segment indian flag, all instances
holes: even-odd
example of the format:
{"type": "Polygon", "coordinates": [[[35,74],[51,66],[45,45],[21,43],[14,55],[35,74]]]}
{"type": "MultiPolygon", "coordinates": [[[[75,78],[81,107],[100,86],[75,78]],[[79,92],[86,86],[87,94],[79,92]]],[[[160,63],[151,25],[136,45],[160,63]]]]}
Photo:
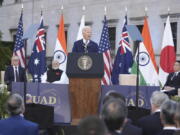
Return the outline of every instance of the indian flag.
{"type": "Polygon", "coordinates": [[[148,23],[147,18],[145,17],[143,30],[142,32],[142,36],[144,40],[144,41],[139,44],[139,54],[136,51],[135,61],[132,68],[132,73],[135,74],[137,73],[137,56],[139,55],[139,63],[140,81],[140,85],[157,86],[159,86],[159,82],[158,78],[157,67],[156,63],[153,49],[151,39],[148,23]]]}
{"type": "MultiPolygon", "coordinates": [[[[66,41],[65,37],[64,24],[64,18],[62,13],[60,21],[59,26],[57,37],[55,48],[54,53],[54,59],[58,60],[60,64],[60,68],[58,69],[60,69],[65,72],[66,72],[67,56],[66,41]]],[[[67,76],[66,77],[67,82],[68,80],[67,76]]],[[[61,74],[63,75],[67,75],[66,74],[61,74]]],[[[64,76],[61,77],[64,78],[65,78],[64,76]]]]}

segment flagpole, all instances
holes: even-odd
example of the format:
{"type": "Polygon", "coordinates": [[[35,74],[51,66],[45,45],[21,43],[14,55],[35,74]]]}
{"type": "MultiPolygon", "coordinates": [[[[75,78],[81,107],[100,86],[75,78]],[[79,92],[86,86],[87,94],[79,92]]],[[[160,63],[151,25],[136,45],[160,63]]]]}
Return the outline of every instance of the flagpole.
{"type": "Polygon", "coordinates": [[[125,16],[127,16],[127,15],[128,10],[126,6],[125,8],[125,16]]]}
{"type": "Polygon", "coordinates": [[[145,7],[145,17],[147,17],[147,13],[148,9],[149,8],[145,7]]]}
{"type": "MultiPolygon", "coordinates": [[[[26,78],[27,64],[26,66],[27,52],[27,40],[25,39],[23,39],[24,44],[25,56],[24,55],[25,59],[25,64],[24,62],[25,66],[24,69],[25,71],[24,78],[26,78]]],[[[28,80],[24,79],[24,96],[23,94],[24,100],[24,104],[26,107],[26,97],[27,89],[27,85],[26,81],[28,80]]],[[[21,9],[22,7],[21,12],[22,18],[23,16],[23,9],[24,7],[22,2],[21,9]]]]}
{"type": "Polygon", "coordinates": [[[137,70],[136,83],[136,110],[138,110],[139,104],[138,106],[139,96],[139,60],[140,46],[140,41],[138,40],[133,43],[137,46],[137,70]]]}

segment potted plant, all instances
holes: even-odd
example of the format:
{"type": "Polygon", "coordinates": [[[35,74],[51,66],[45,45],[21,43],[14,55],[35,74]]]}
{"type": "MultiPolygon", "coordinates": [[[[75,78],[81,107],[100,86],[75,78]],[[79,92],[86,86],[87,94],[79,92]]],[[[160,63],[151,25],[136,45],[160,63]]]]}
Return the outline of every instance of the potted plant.
{"type": "Polygon", "coordinates": [[[9,93],[7,90],[7,86],[3,84],[0,84],[0,116],[1,118],[5,118],[9,115],[8,114],[6,111],[5,104],[10,94],[9,93]]]}

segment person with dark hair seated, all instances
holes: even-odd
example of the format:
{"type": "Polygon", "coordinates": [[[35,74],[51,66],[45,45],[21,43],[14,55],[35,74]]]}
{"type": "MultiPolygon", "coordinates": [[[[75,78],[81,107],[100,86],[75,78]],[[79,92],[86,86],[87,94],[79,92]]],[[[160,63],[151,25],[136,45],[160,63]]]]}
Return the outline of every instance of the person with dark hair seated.
{"type": "Polygon", "coordinates": [[[118,135],[122,134],[123,126],[125,122],[126,116],[127,118],[127,112],[128,114],[127,108],[125,104],[122,100],[116,99],[111,99],[104,104],[100,117],[104,120],[104,121],[111,135],[118,135]]]}
{"type": "Polygon", "coordinates": [[[112,90],[112,91],[107,92],[103,100],[103,104],[105,104],[108,100],[113,99],[119,99],[125,102],[126,102],[126,100],[124,96],[122,94],[118,93],[117,92],[112,90]]]}
{"type": "Polygon", "coordinates": [[[163,89],[167,91],[164,92],[170,96],[173,96],[178,94],[178,88],[180,88],[180,61],[176,61],[174,64],[174,72],[169,74],[167,78],[167,80],[163,88],[163,89]]]}
{"type": "Polygon", "coordinates": [[[10,117],[6,119],[0,120],[0,134],[5,135],[38,135],[38,124],[34,123],[24,119],[22,115],[24,113],[25,109],[25,108],[24,104],[23,99],[20,95],[16,94],[14,94],[10,96],[6,104],[6,106],[7,110],[10,115],[10,117]]]}
{"type": "MultiPolygon", "coordinates": [[[[125,124],[124,122],[123,127],[121,135],[128,135],[126,134],[131,135],[141,135],[142,133],[142,129],[135,126],[131,124],[131,120],[126,117],[125,120],[125,124]]],[[[122,100],[126,105],[126,100],[124,96],[119,93],[118,93],[114,91],[109,91],[106,95],[104,99],[103,100],[103,104],[107,103],[108,101],[113,99],[117,99],[122,100]]]]}
{"type": "Polygon", "coordinates": [[[175,102],[171,100],[168,101],[167,101],[161,106],[161,110],[160,115],[161,121],[163,125],[163,130],[157,135],[172,135],[174,134],[176,130],[176,126],[174,120],[176,109],[176,102],[175,102]]]}
{"type": "Polygon", "coordinates": [[[155,135],[161,132],[163,128],[163,126],[160,119],[160,108],[163,103],[169,100],[168,96],[164,93],[159,91],[154,91],[152,94],[151,99],[150,97],[151,109],[151,115],[148,115],[143,117],[138,120],[137,124],[141,129],[142,127],[143,133],[143,135],[155,135]]]}
{"type": "Polygon", "coordinates": [[[177,128],[175,133],[173,134],[176,135],[180,135],[180,103],[179,101],[176,105],[175,119],[176,126],[177,128]]]}
{"type": "Polygon", "coordinates": [[[101,119],[96,116],[89,116],[81,120],[78,126],[78,130],[80,135],[106,135],[107,131],[106,125],[105,124],[101,119]]]}

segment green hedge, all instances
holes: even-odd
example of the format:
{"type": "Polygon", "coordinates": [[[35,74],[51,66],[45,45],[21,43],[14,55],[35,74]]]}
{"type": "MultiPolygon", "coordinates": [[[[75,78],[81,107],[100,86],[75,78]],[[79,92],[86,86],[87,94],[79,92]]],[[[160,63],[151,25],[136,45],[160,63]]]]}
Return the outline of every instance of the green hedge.
{"type": "Polygon", "coordinates": [[[5,70],[7,65],[10,65],[10,60],[12,55],[13,45],[15,43],[11,42],[8,42],[0,41],[0,71],[3,70],[5,70]]]}

